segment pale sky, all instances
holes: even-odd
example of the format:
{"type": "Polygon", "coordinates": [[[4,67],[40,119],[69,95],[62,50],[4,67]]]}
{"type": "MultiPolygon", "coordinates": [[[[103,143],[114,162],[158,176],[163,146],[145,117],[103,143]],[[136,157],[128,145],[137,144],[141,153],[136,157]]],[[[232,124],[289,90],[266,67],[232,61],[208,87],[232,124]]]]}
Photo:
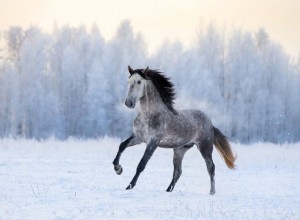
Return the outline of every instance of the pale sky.
{"type": "Polygon", "coordinates": [[[289,54],[296,58],[300,55],[300,0],[185,0],[0,0],[0,30],[5,30],[14,25],[18,25],[26,28],[31,25],[35,25],[47,31],[51,31],[55,23],[60,26],[66,24],[73,26],[85,25],[89,27],[96,23],[99,27],[101,32],[106,39],[110,39],[113,35],[122,20],[129,19],[136,32],[142,32],[151,51],[160,45],[165,39],[174,40],[180,40],[187,46],[192,43],[201,24],[212,21],[221,27],[225,26],[230,28],[235,27],[241,28],[247,31],[253,31],[263,28],[268,32],[272,40],[280,43],[289,54]]]}

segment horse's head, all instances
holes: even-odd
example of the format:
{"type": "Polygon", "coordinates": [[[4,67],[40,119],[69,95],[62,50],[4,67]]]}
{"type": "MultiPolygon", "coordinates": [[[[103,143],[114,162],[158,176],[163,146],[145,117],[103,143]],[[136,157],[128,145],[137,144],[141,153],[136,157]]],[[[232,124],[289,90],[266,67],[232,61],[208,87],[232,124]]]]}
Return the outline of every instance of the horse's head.
{"type": "Polygon", "coordinates": [[[139,100],[141,98],[144,96],[144,89],[146,81],[145,78],[146,74],[148,70],[148,66],[146,69],[138,69],[134,70],[129,66],[128,65],[128,70],[130,74],[130,76],[128,82],[128,94],[126,99],[125,104],[128,108],[134,108],[136,104],[139,100]]]}

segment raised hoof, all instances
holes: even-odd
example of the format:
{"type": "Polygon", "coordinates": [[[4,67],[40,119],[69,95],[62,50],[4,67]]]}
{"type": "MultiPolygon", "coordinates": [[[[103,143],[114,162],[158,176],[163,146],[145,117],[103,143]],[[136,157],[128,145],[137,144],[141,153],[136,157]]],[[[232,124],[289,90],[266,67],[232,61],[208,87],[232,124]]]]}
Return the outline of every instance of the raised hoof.
{"type": "Polygon", "coordinates": [[[130,190],[133,189],[134,185],[133,184],[129,184],[126,188],[126,190],[130,190]]]}
{"type": "Polygon", "coordinates": [[[121,165],[117,165],[113,167],[115,168],[114,169],[118,175],[122,175],[121,174],[123,171],[123,169],[121,165]]]}

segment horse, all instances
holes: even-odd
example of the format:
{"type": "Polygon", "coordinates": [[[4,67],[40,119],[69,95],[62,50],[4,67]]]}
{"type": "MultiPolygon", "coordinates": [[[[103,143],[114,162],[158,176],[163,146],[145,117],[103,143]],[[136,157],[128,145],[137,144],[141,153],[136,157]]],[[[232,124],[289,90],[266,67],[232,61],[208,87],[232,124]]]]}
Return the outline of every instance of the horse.
{"type": "Polygon", "coordinates": [[[134,188],[141,173],[145,168],[147,163],[153,154],[157,147],[170,148],[174,150],[173,161],[174,168],[172,180],[166,191],[171,193],[182,173],[182,161],[185,153],[195,145],[196,145],[205,161],[210,178],[210,195],[215,195],[215,166],[212,159],[213,145],[215,146],[224,160],[228,168],[234,169],[236,156],[234,156],[227,138],[219,129],[213,126],[209,118],[200,110],[177,110],[174,108],[175,92],[173,83],[160,71],[147,68],[134,70],[128,65],[129,76],[128,83],[128,92],[125,103],[128,108],[134,108],[139,101],[140,104],[137,116],[133,123],[133,132],[131,136],[120,144],[119,148],[113,163],[115,172],[119,175],[122,173],[123,169],[119,162],[121,156],[126,148],[137,144],[146,143],[146,148],[144,154],[137,167],[135,175],[125,190],[129,190],[134,188]]]}

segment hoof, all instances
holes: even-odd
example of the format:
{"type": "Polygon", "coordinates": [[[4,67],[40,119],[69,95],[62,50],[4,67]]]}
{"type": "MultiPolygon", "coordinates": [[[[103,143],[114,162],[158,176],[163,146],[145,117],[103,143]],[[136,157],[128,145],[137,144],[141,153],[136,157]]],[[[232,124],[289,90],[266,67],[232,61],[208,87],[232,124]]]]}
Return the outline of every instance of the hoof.
{"type": "Polygon", "coordinates": [[[126,190],[130,190],[133,189],[134,185],[133,184],[129,184],[126,188],[126,190]]]}
{"type": "Polygon", "coordinates": [[[208,194],[211,195],[213,196],[215,193],[215,191],[212,191],[208,194]]]}
{"type": "Polygon", "coordinates": [[[168,192],[172,192],[174,188],[174,186],[170,185],[167,189],[166,191],[168,192]]]}
{"type": "Polygon", "coordinates": [[[122,175],[121,174],[123,171],[123,169],[121,165],[116,165],[115,164],[114,169],[118,175],[122,175]]]}

